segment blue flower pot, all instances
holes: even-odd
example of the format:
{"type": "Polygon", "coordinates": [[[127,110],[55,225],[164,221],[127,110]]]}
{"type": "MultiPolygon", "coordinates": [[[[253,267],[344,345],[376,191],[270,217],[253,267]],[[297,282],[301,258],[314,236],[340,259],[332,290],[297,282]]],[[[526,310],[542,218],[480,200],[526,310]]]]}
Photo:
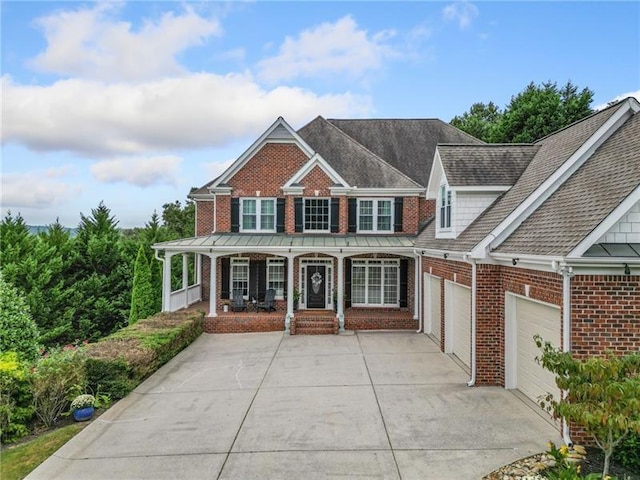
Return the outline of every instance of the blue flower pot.
{"type": "Polygon", "coordinates": [[[95,407],[91,406],[90,407],[86,407],[73,410],[73,418],[77,421],[79,422],[84,421],[91,419],[94,413],[94,408],[95,407]]]}

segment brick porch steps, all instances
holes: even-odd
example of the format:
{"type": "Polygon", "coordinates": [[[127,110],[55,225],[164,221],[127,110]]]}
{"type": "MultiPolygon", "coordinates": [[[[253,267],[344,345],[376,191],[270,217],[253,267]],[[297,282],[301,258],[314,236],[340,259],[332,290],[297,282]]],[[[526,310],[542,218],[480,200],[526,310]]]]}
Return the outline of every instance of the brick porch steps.
{"type": "Polygon", "coordinates": [[[291,320],[290,327],[290,335],[323,335],[338,334],[339,330],[339,326],[338,321],[335,317],[332,312],[326,311],[320,312],[311,312],[299,313],[291,320]]]}

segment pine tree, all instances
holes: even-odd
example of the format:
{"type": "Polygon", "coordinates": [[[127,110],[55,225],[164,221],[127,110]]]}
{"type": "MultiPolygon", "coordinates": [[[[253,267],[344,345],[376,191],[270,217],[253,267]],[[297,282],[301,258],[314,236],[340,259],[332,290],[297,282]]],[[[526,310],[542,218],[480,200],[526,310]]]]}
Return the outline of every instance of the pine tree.
{"type": "Polygon", "coordinates": [[[152,283],[151,269],[147,260],[144,247],[140,245],[136,259],[131,297],[131,306],[129,318],[129,324],[134,324],[140,319],[147,318],[157,312],[154,305],[154,295],[152,283]]]}
{"type": "Polygon", "coordinates": [[[40,350],[40,346],[38,342],[39,333],[36,325],[30,315],[29,309],[23,297],[19,293],[17,289],[5,281],[4,276],[0,273],[0,333],[0,353],[12,351],[17,353],[22,358],[26,360],[34,360],[38,355],[40,350]]]}

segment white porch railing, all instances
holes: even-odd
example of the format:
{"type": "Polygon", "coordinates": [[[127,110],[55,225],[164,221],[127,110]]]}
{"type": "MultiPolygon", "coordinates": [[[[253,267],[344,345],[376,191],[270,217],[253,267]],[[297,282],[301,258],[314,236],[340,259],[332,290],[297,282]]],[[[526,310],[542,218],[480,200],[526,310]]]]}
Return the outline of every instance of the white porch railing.
{"type": "Polygon", "coordinates": [[[170,292],[170,311],[173,312],[198,302],[202,300],[201,289],[201,284],[194,284],[185,289],[180,289],[170,292]]]}

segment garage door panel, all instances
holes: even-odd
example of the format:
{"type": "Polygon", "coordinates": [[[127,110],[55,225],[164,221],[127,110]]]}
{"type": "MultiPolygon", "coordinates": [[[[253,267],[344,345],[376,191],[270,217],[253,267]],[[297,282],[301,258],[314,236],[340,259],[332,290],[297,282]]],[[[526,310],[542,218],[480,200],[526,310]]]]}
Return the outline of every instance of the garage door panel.
{"type": "Polygon", "coordinates": [[[427,274],[425,274],[425,314],[424,318],[428,320],[431,326],[431,334],[440,341],[442,337],[441,332],[441,278],[427,274]]]}
{"type": "Polygon", "coordinates": [[[469,288],[464,286],[453,283],[449,283],[448,293],[450,297],[447,301],[446,321],[449,325],[447,332],[451,334],[452,338],[450,339],[451,353],[453,353],[466,365],[470,368],[471,362],[471,293],[469,288]]]}
{"type": "Polygon", "coordinates": [[[551,342],[554,346],[558,346],[560,342],[560,310],[556,307],[522,298],[516,298],[516,332],[517,352],[515,360],[516,364],[515,368],[517,388],[532,400],[537,402],[539,397],[551,391],[557,399],[559,395],[559,390],[555,384],[555,376],[536,362],[535,358],[541,354],[533,339],[534,335],[538,334],[546,341],[551,342]]]}

